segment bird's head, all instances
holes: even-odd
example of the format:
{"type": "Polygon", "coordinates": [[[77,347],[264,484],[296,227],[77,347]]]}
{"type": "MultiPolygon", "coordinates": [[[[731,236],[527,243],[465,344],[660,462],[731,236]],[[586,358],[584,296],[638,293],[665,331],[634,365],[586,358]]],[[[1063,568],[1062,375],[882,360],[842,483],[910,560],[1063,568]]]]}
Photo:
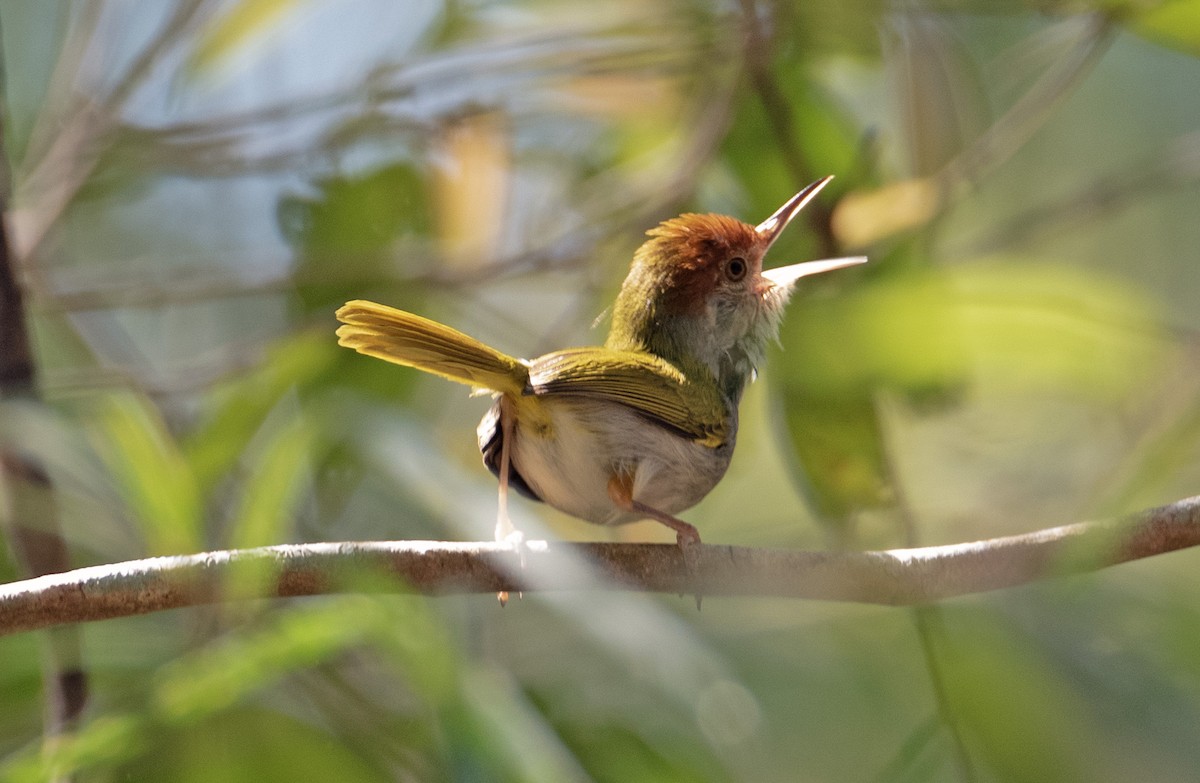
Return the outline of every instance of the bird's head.
{"type": "Polygon", "coordinates": [[[648,239],[638,250],[614,308],[612,329],[607,344],[611,347],[651,351],[679,365],[705,365],[722,384],[740,389],[762,358],[767,342],[776,337],[783,310],[799,278],[867,261],[860,257],[805,262],[764,271],[764,256],[786,226],[833,177],[827,177],[804,188],[758,226],[752,226],[734,218],[715,214],[687,214],[665,221],[648,232],[648,239]]]}

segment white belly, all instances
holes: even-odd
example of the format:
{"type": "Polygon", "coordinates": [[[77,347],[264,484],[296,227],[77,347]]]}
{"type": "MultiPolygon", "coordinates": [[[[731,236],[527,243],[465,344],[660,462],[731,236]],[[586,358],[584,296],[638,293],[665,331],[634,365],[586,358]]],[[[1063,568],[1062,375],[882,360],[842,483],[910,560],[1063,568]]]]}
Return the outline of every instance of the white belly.
{"type": "Polygon", "coordinates": [[[544,502],[566,513],[599,524],[612,525],[635,521],[643,516],[618,509],[609,496],[609,481],[616,473],[633,475],[633,499],[672,516],[698,503],[723,476],[733,452],[733,438],[717,449],[701,445],[657,425],[623,405],[566,399],[544,400],[552,422],[553,438],[522,430],[518,420],[511,450],[512,464],[544,502]]]}

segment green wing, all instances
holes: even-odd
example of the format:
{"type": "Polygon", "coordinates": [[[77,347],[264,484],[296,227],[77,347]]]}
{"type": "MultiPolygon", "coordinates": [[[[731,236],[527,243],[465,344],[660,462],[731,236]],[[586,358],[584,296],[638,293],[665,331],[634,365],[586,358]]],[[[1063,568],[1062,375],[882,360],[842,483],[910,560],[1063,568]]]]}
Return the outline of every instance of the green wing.
{"type": "Polygon", "coordinates": [[[625,405],[648,417],[674,429],[706,446],[715,447],[726,442],[726,406],[714,384],[694,382],[671,363],[650,354],[591,347],[557,351],[533,360],[529,373],[531,393],[535,395],[567,395],[607,400],[625,405]]]}

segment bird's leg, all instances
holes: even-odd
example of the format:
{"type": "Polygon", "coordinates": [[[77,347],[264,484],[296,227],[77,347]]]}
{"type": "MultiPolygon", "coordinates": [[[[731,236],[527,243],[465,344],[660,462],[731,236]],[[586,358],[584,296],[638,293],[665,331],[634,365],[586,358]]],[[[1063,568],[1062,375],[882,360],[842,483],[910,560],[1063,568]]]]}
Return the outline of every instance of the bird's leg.
{"type": "MultiPolygon", "coordinates": [[[[698,575],[701,539],[698,531],[694,526],[667,513],[660,511],[633,498],[633,472],[618,472],[611,477],[607,487],[610,498],[617,507],[625,511],[641,514],[675,530],[677,542],[687,571],[694,579],[698,575]]],[[[701,605],[701,595],[698,591],[695,596],[698,610],[701,605]]]]}
{"type": "MultiPolygon", "coordinates": [[[[495,538],[498,542],[511,544],[518,554],[520,567],[524,569],[526,564],[523,543],[524,535],[514,526],[508,513],[508,492],[511,457],[510,453],[511,443],[514,433],[514,411],[506,398],[501,398],[500,408],[501,450],[499,465],[498,515],[495,531],[495,538]]],[[[506,605],[509,597],[508,591],[501,591],[496,595],[502,607],[506,605]]]]}

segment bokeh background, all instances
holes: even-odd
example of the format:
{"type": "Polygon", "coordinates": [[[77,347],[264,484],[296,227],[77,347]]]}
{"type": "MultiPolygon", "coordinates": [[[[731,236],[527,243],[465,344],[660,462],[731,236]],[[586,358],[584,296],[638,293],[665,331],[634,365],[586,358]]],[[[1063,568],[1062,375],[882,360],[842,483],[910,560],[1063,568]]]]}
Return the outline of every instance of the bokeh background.
{"type": "MultiPolygon", "coordinates": [[[[1200,483],[1200,3],[1099,0],[1066,3],[802,2],[391,2],[387,0],[176,0],[158,3],[1,0],[6,233],[35,350],[37,393],[18,389],[0,404],[0,447],[43,466],[47,479],[34,501],[6,484],[11,524],[61,528],[73,566],[264,543],[397,538],[488,539],[495,519],[495,482],[479,464],[473,427],[488,403],[444,382],[337,349],[332,311],[347,298],[372,298],[444,321],[519,356],[604,340],[608,305],[646,228],[681,211],[718,211],[758,223],[801,186],[828,173],[838,177],[771,252],[774,263],[863,252],[870,265],[811,280],[793,301],[781,338],[746,397],[737,455],[725,481],[687,517],[711,543],[797,548],[874,548],[967,541],[1128,512],[1195,494],[1200,483]]],[[[1200,767],[1200,590],[1195,552],[1182,552],[1096,573],[914,610],[749,598],[687,598],[607,593],[528,595],[499,610],[493,597],[344,596],[195,609],[0,639],[0,775],[11,779],[453,781],[1190,781],[1200,767]],[[73,734],[45,745],[43,675],[63,643],[83,660],[91,695],[73,734]]],[[[655,524],[603,531],[518,499],[512,515],[534,538],[670,540],[655,524]]],[[[14,556],[0,561],[5,582],[24,573],[14,556]]]]}

